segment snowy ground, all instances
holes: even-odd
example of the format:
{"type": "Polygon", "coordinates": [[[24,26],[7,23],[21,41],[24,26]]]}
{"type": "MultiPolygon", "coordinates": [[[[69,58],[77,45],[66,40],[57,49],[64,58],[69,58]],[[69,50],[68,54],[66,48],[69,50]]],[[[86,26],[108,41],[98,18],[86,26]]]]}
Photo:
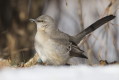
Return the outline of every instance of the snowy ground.
{"type": "Polygon", "coordinates": [[[98,67],[82,66],[78,66],[62,67],[48,67],[38,66],[34,66],[34,67],[18,69],[12,68],[8,68],[0,70],[0,80],[119,80],[119,66],[114,66],[98,67]]]}

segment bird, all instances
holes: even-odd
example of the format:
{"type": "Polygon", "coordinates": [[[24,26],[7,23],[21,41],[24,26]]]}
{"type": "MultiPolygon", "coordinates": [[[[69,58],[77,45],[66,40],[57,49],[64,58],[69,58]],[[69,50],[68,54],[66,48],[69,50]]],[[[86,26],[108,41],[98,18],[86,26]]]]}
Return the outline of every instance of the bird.
{"type": "Polygon", "coordinates": [[[62,65],[66,65],[69,59],[73,57],[76,57],[88,59],[89,58],[82,53],[85,52],[78,47],[78,43],[80,43],[80,42],[85,36],[98,28],[102,25],[111,20],[115,18],[115,16],[111,15],[105,17],[97,21],[93,24],[89,26],[89,27],[85,29],[80,33],[75,36],[71,36],[59,30],[55,21],[51,16],[46,15],[42,15],[37,18],[35,19],[30,19],[30,21],[35,22],[35,23],[37,27],[37,32],[36,32],[34,44],[36,52],[37,52],[40,57],[39,60],[40,61],[44,64],[47,65],[57,65],[55,66],[62,65]]]}

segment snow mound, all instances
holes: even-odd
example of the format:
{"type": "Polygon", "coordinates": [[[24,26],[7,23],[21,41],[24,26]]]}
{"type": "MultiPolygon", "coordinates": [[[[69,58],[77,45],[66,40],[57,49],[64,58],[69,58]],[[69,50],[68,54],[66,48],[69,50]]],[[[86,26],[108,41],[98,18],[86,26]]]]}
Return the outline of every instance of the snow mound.
{"type": "Polygon", "coordinates": [[[0,70],[0,80],[119,80],[119,65],[111,66],[107,66],[103,67],[105,66],[96,67],[95,65],[95,67],[80,65],[78,66],[71,66],[67,67],[59,66],[61,67],[45,66],[35,66],[28,68],[7,68],[0,70]]]}

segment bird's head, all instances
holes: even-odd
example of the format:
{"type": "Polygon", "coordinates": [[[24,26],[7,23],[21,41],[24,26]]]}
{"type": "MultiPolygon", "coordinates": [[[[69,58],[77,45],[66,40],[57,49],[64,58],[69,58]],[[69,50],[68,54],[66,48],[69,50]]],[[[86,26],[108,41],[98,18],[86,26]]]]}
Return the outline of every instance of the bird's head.
{"type": "Polygon", "coordinates": [[[55,23],[52,17],[51,17],[47,15],[43,15],[41,16],[36,19],[30,19],[30,21],[35,22],[37,26],[37,30],[41,30],[46,32],[50,32],[54,30],[56,28],[55,23]]]}

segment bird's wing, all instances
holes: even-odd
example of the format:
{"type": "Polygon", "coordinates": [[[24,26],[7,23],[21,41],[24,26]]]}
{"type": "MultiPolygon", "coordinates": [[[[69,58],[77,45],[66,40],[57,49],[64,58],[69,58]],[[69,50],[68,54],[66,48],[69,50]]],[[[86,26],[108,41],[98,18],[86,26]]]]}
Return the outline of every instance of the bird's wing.
{"type": "Polygon", "coordinates": [[[58,38],[60,39],[56,38],[53,38],[54,41],[61,45],[62,45],[66,46],[67,50],[67,52],[70,52],[70,56],[73,57],[87,58],[86,59],[88,58],[83,54],[84,51],[79,48],[76,43],[70,40],[63,38],[58,38]]]}
{"type": "Polygon", "coordinates": [[[88,59],[87,58],[83,53],[84,51],[80,49],[74,41],[73,39],[75,38],[73,36],[69,36],[69,35],[60,31],[59,30],[58,35],[56,32],[56,35],[51,36],[52,39],[58,43],[62,45],[65,45],[67,47],[67,51],[70,52],[70,56],[73,57],[77,57],[84,58],[88,59]]]}

